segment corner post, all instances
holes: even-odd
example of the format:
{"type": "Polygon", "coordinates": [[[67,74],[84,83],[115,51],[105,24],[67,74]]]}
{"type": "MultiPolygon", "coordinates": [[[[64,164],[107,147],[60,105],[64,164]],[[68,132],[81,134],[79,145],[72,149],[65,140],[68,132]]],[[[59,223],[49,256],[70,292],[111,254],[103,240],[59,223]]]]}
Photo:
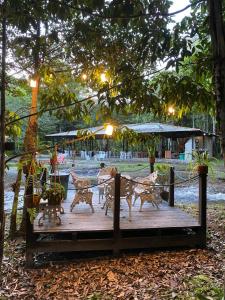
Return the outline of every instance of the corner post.
{"type": "Polygon", "coordinates": [[[119,173],[118,172],[115,176],[115,188],[114,205],[113,224],[113,228],[114,232],[113,234],[114,240],[114,244],[113,251],[115,255],[119,254],[119,249],[118,244],[120,237],[120,188],[121,174],[119,173]]]}
{"type": "Polygon", "coordinates": [[[169,190],[169,205],[170,207],[174,207],[174,181],[175,183],[174,179],[175,175],[174,177],[174,167],[170,167],[170,174],[169,185],[170,183],[169,190]]]}
{"type": "Polygon", "coordinates": [[[199,223],[201,227],[201,240],[200,244],[203,248],[204,247],[206,246],[206,242],[207,222],[207,181],[208,167],[206,166],[200,166],[198,167],[199,181],[199,223]]]}

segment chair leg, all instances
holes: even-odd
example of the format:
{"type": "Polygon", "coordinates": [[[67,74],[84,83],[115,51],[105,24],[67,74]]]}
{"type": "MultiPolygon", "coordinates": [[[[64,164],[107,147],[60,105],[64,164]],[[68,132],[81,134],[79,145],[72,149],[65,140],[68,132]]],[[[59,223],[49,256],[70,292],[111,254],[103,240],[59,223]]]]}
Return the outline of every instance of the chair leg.
{"type": "Polygon", "coordinates": [[[73,209],[77,203],[72,202],[71,206],[70,207],[70,211],[71,213],[73,209]]]}
{"type": "Polygon", "coordinates": [[[94,213],[94,209],[92,203],[90,203],[91,209],[92,209],[92,213],[94,213]]]}
{"type": "Polygon", "coordinates": [[[108,205],[107,204],[103,204],[106,206],[105,215],[107,215],[108,209],[108,205]]]}
{"type": "Polygon", "coordinates": [[[141,202],[139,212],[142,212],[142,207],[144,203],[141,199],[141,202]]]}
{"type": "Polygon", "coordinates": [[[134,196],[133,206],[134,206],[136,201],[138,197],[136,193],[134,196]]]}

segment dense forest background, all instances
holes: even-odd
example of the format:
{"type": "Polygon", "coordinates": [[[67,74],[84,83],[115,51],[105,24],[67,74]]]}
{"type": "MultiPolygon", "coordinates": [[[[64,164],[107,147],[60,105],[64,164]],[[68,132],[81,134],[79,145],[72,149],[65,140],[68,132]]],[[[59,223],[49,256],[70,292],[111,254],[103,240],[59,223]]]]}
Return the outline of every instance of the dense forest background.
{"type": "MultiPolygon", "coordinates": [[[[210,115],[203,113],[195,113],[184,116],[181,119],[173,118],[173,116],[168,116],[166,119],[165,116],[159,117],[152,115],[154,114],[149,113],[137,114],[131,113],[126,115],[122,114],[117,114],[112,117],[121,124],[139,123],[152,122],[157,122],[168,123],[176,125],[199,128],[208,133],[213,133],[214,129],[213,119],[210,115]]],[[[94,126],[101,125],[101,121],[96,120],[96,108],[92,111],[90,120],[92,121],[88,123],[82,119],[74,121],[69,121],[65,119],[58,118],[48,112],[44,113],[39,117],[38,122],[38,139],[39,145],[45,143],[47,141],[45,136],[52,133],[67,131],[86,128],[94,126]]],[[[18,112],[23,114],[29,112],[29,108],[31,96],[31,93],[28,91],[23,91],[23,94],[14,96],[12,95],[7,95],[7,108],[9,111],[18,112]]],[[[14,137],[17,147],[15,148],[19,149],[22,145],[25,132],[27,124],[25,119],[22,123],[21,132],[20,136],[14,137]]]]}

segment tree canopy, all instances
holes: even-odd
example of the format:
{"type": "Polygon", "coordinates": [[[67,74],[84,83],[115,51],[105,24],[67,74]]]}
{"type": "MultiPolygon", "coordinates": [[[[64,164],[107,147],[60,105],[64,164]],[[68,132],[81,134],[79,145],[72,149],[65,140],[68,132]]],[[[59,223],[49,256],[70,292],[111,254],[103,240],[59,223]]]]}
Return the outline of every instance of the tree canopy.
{"type": "Polygon", "coordinates": [[[32,76],[37,71],[41,79],[39,98],[40,102],[39,110],[42,114],[46,110],[60,118],[70,121],[83,119],[88,122],[94,119],[89,114],[94,110],[96,120],[108,120],[114,115],[120,113],[127,115],[131,113],[152,113],[159,117],[167,114],[167,110],[170,105],[176,106],[176,117],[181,117],[194,109],[212,113],[215,111],[212,68],[213,60],[208,19],[208,4],[204,1],[192,1],[192,11],[191,16],[185,18],[171,29],[170,23],[173,13],[169,13],[171,2],[167,0],[153,1],[144,0],[130,1],[63,1],[40,1],[36,2],[25,0],[21,1],[19,5],[13,1],[7,0],[8,42],[10,61],[8,67],[32,76]],[[161,71],[159,65],[163,62],[164,66],[161,71]]]}

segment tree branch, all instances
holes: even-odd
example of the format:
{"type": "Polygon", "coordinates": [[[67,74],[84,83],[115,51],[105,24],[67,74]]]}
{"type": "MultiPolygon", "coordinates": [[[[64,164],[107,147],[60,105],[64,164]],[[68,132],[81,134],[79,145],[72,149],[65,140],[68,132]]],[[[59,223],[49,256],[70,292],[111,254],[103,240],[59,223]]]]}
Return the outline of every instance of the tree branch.
{"type": "MultiPolygon", "coordinates": [[[[82,100],[70,103],[71,104],[66,104],[51,108],[43,110],[30,114],[29,114],[13,120],[5,124],[8,126],[19,121],[30,117],[33,116],[47,112],[58,110],[66,107],[70,107],[75,105],[92,99],[99,96],[99,93],[93,95],[82,99],[82,100]]],[[[128,80],[129,82],[142,78],[153,75],[160,72],[166,68],[164,67],[160,69],[150,73],[148,73],[144,75],[137,76],[133,78],[128,80]]],[[[119,83],[119,84],[112,86],[105,90],[103,91],[105,92],[109,91],[115,88],[117,88],[123,85],[125,83],[123,82],[119,83]]]]}
{"type": "Polygon", "coordinates": [[[75,10],[82,12],[91,16],[103,19],[134,19],[144,17],[148,17],[161,16],[166,17],[173,16],[175,15],[183,12],[189,8],[198,4],[205,1],[206,0],[199,0],[195,2],[190,4],[179,10],[169,13],[159,13],[161,12],[155,13],[146,13],[133,15],[127,16],[109,16],[96,13],[95,13],[87,8],[81,8],[73,6],[69,4],[64,3],[60,3],[60,4],[65,5],[75,10]]]}

